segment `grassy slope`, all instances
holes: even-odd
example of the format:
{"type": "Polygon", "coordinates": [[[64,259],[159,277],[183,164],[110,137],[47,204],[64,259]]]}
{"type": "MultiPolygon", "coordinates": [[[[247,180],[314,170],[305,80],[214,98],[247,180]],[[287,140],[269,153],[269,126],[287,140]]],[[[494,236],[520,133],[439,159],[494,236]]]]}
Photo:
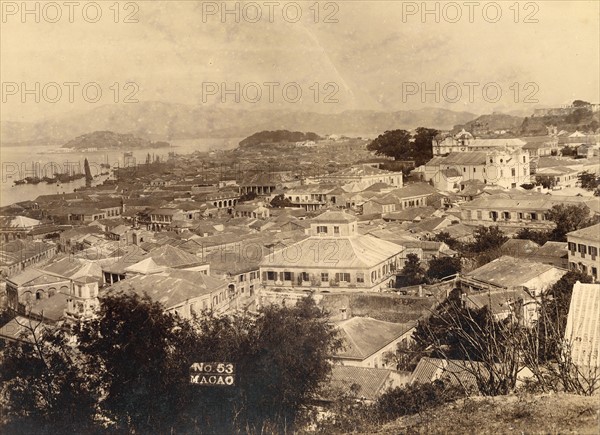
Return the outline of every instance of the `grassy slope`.
{"type": "Polygon", "coordinates": [[[368,432],[375,434],[504,434],[512,433],[542,434],[600,434],[600,396],[590,397],[562,394],[550,394],[548,395],[538,395],[486,397],[474,397],[460,400],[433,410],[423,414],[404,417],[368,432]]]}

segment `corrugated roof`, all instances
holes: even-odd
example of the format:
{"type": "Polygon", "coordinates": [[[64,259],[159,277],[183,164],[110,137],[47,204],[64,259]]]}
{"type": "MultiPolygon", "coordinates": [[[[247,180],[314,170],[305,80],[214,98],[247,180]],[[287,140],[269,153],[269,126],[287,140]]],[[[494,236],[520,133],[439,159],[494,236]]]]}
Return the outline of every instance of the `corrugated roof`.
{"type": "Polygon", "coordinates": [[[571,355],[574,363],[578,366],[583,367],[600,368],[600,360],[599,356],[600,344],[600,284],[583,284],[577,281],[574,286],[570,306],[565,333],[565,339],[571,348],[571,355]]]}

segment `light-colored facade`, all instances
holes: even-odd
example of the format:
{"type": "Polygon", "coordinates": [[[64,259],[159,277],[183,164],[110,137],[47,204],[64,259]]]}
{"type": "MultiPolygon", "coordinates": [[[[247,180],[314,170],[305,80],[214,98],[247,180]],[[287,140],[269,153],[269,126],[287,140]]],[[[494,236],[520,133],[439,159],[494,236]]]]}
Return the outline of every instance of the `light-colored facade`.
{"type": "Polygon", "coordinates": [[[600,267],[600,260],[598,256],[600,249],[600,223],[592,226],[572,232],[567,234],[568,248],[568,255],[569,269],[580,271],[589,275],[593,278],[594,282],[598,282],[600,278],[597,271],[600,267]]]}
{"type": "Polygon", "coordinates": [[[480,294],[497,291],[526,290],[531,296],[536,297],[542,294],[569,271],[554,266],[509,256],[503,256],[474,270],[460,276],[460,286],[463,292],[470,294],[480,294]]]}
{"type": "Polygon", "coordinates": [[[352,188],[353,191],[357,191],[354,186],[359,186],[359,190],[363,190],[376,183],[385,183],[397,187],[403,187],[403,178],[401,172],[396,172],[379,169],[367,164],[356,165],[338,172],[313,179],[308,179],[306,183],[317,182],[333,183],[345,187],[352,188]]]}
{"type": "Polygon", "coordinates": [[[544,229],[552,229],[556,224],[548,218],[548,212],[554,205],[563,204],[584,204],[595,200],[590,198],[576,197],[567,197],[555,195],[545,195],[537,193],[487,195],[461,205],[461,222],[468,225],[497,225],[501,227],[544,229]]]}
{"type": "Polygon", "coordinates": [[[267,255],[260,264],[262,284],[266,289],[280,288],[301,290],[306,289],[315,289],[319,291],[378,291],[382,288],[393,286],[395,270],[402,265],[398,262],[402,257],[403,247],[371,236],[360,235],[357,230],[357,218],[346,213],[328,211],[311,221],[308,238],[267,255]]]}
{"type": "Polygon", "coordinates": [[[457,152],[492,151],[501,148],[507,148],[513,150],[518,150],[522,149],[526,142],[520,139],[510,138],[500,138],[488,139],[476,138],[469,132],[463,130],[454,136],[448,135],[445,137],[437,137],[432,140],[433,156],[442,156],[450,153],[457,152]]]}
{"type": "Polygon", "coordinates": [[[414,322],[405,324],[388,322],[366,317],[352,317],[352,318],[338,322],[337,326],[343,343],[343,349],[338,351],[332,358],[335,363],[346,366],[380,368],[395,368],[386,357],[389,354],[394,354],[397,350],[399,345],[407,347],[412,341],[412,334],[415,328],[414,322]]]}
{"type": "Polygon", "coordinates": [[[486,184],[499,186],[506,189],[513,188],[530,181],[530,175],[529,154],[521,150],[511,150],[505,148],[492,151],[453,152],[444,157],[435,157],[424,165],[414,170],[422,175],[424,181],[432,181],[435,187],[441,190],[458,190],[459,186],[456,182],[450,185],[447,180],[449,176],[455,179],[460,176],[459,182],[470,180],[479,180],[486,184]]]}

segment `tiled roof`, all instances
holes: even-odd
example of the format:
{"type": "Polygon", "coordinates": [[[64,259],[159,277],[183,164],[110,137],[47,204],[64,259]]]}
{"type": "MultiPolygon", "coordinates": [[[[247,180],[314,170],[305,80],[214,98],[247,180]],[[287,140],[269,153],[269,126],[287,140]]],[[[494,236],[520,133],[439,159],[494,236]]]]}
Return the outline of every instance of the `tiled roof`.
{"type": "Polygon", "coordinates": [[[34,328],[36,334],[41,334],[48,329],[47,325],[38,321],[21,316],[17,316],[4,325],[0,326],[0,337],[5,337],[11,340],[17,340],[31,342],[33,338],[30,336],[31,328],[34,328]]]}
{"type": "Polygon", "coordinates": [[[99,267],[96,262],[83,259],[75,258],[65,255],[65,256],[43,267],[43,270],[69,278],[74,278],[86,276],[91,276],[101,279],[101,272],[99,267]]]}
{"type": "Polygon", "coordinates": [[[480,139],[472,139],[469,143],[469,147],[521,147],[527,143],[524,140],[516,138],[496,138],[484,139],[478,138],[480,139]]]}
{"type": "Polygon", "coordinates": [[[106,293],[125,292],[132,292],[142,296],[146,294],[154,301],[160,302],[166,309],[170,309],[179,305],[190,299],[196,298],[213,292],[221,289],[227,287],[227,281],[222,280],[211,277],[200,272],[173,270],[169,270],[164,272],[147,275],[140,275],[120,281],[108,288],[106,293]]]}
{"type": "Polygon", "coordinates": [[[33,314],[38,315],[53,322],[60,320],[64,315],[64,311],[67,307],[67,301],[70,296],[59,292],[52,296],[35,302],[31,310],[33,314]]]}
{"type": "Polygon", "coordinates": [[[464,388],[471,391],[478,391],[478,387],[477,380],[472,373],[475,371],[481,373],[486,373],[485,369],[476,362],[430,358],[425,357],[420,360],[412,374],[409,381],[410,384],[421,383],[429,383],[439,379],[447,381],[452,385],[464,388]]]}
{"type": "Polygon", "coordinates": [[[426,183],[414,183],[394,190],[390,192],[390,195],[393,195],[400,199],[415,197],[419,196],[430,195],[436,192],[436,189],[430,185],[426,183]]]}
{"type": "Polygon", "coordinates": [[[510,195],[506,194],[497,194],[480,197],[470,202],[461,205],[461,208],[468,209],[486,209],[491,208],[497,210],[507,209],[531,211],[540,210],[549,210],[552,206],[562,204],[584,204],[589,207],[595,200],[591,198],[577,197],[567,197],[534,193],[529,194],[523,193],[510,195]]]}
{"type": "Polygon", "coordinates": [[[414,322],[403,324],[382,321],[366,317],[354,317],[337,323],[343,342],[344,348],[335,354],[335,358],[363,360],[370,356],[392,342],[408,332],[415,326],[414,322]]]}
{"type": "Polygon", "coordinates": [[[483,266],[465,274],[465,276],[502,287],[507,288],[520,286],[546,272],[554,268],[554,266],[526,260],[522,258],[516,258],[509,256],[503,256],[488,263],[483,266]]]}
{"type": "Polygon", "coordinates": [[[41,224],[40,220],[33,219],[23,216],[18,216],[14,217],[10,216],[0,216],[0,226],[6,227],[17,228],[28,228],[36,226],[41,224]]]}
{"type": "Polygon", "coordinates": [[[363,397],[368,400],[375,400],[384,392],[391,374],[391,370],[375,368],[346,366],[333,364],[329,387],[334,391],[348,394],[352,387],[358,386],[358,397],[363,397]]]}
{"type": "Polygon", "coordinates": [[[327,211],[310,220],[311,222],[318,223],[330,223],[345,222],[349,223],[357,221],[357,218],[351,214],[340,211],[327,211]]]}
{"type": "Polygon", "coordinates": [[[432,207],[415,207],[388,213],[383,215],[383,220],[402,221],[412,221],[417,218],[422,217],[431,216],[436,209],[432,207]]]}
{"type": "Polygon", "coordinates": [[[538,244],[530,240],[516,239],[510,239],[501,246],[502,252],[508,253],[518,257],[518,256],[531,254],[539,248],[538,244]]]}
{"type": "Polygon", "coordinates": [[[34,241],[18,239],[7,243],[2,243],[0,246],[0,265],[11,265],[22,261],[55,248],[55,245],[40,241],[34,241]]]}
{"type": "Polygon", "coordinates": [[[512,312],[516,308],[510,305],[520,300],[527,301],[533,301],[533,298],[525,291],[520,289],[518,290],[498,290],[473,293],[466,296],[468,305],[476,308],[480,308],[487,306],[493,314],[499,314],[508,312],[512,312]]]}
{"type": "Polygon", "coordinates": [[[202,262],[200,258],[176,247],[169,245],[165,245],[161,247],[151,250],[147,255],[152,258],[157,265],[172,268],[178,268],[188,266],[198,265],[202,262]]]}
{"type": "Polygon", "coordinates": [[[567,257],[567,253],[568,247],[567,242],[559,242],[549,241],[532,253],[532,255],[540,257],[546,256],[549,257],[556,257],[558,258],[567,257]]]}
{"type": "Polygon", "coordinates": [[[373,167],[369,165],[358,165],[339,171],[328,176],[333,177],[357,177],[362,176],[383,175],[398,174],[393,172],[373,167]]]}
{"type": "Polygon", "coordinates": [[[590,241],[600,241],[600,224],[596,224],[582,229],[567,233],[567,236],[571,236],[586,239],[590,241]]]}
{"type": "MultiPolygon", "coordinates": [[[[448,156],[440,158],[439,163],[437,160],[435,164],[446,165],[450,165],[454,164],[459,165],[480,165],[485,164],[486,160],[487,153],[478,151],[472,151],[468,152],[451,152],[448,156]]],[[[431,167],[431,161],[426,165],[431,167]]]]}
{"type": "Polygon", "coordinates": [[[165,270],[166,268],[162,266],[157,265],[151,257],[149,257],[125,268],[125,272],[130,272],[144,274],[150,274],[160,272],[165,270]]]}
{"type": "Polygon", "coordinates": [[[341,269],[346,268],[371,268],[391,257],[397,255],[403,251],[403,247],[371,236],[358,235],[350,237],[312,237],[275,252],[264,259],[260,265],[264,267],[275,266],[279,267],[302,268],[320,268],[327,267],[327,261],[331,262],[329,266],[341,269]]]}

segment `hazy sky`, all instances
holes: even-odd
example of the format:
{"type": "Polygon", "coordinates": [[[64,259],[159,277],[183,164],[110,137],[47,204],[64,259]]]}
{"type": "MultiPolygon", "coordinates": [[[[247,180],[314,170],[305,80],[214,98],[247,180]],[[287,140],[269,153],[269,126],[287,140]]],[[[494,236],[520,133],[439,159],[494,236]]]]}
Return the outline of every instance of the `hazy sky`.
{"type": "Polygon", "coordinates": [[[400,110],[438,107],[482,113],[495,111],[528,110],[538,106],[554,106],[581,99],[599,102],[600,2],[555,1],[523,2],[476,2],[471,18],[466,2],[426,2],[430,14],[422,16],[422,2],[362,1],[319,2],[317,15],[314,1],[304,2],[227,2],[229,11],[240,10],[239,23],[234,13],[222,16],[223,2],[165,1],[121,2],[117,18],[113,1],[96,2],[103,15],[93,24],[97,10],[83,1],[75,7],[69,23],[70,8],[62,3],[28,2],[30,9],[39,8],[39,24],[35,12],[23,16],[20,2],[2,2],[1,42],[2,120],[30,121],[74,110],[85,110],[100,104],[121,104],[131,92],[138,101],[161,101],[222,107],[311,110],[321,112],[340,112],[347,109],[400,110]],[[96,83],[87,88],[87,98],[94,101],[96,89],[102,90],[102,98],[94,103],[85,101],[81,92],[85,83],[96,83]],[[39,83],[39,103],[35,102],[35,84],[39,83]],[[294,102],[298,88],[303,93],[300,101],[294,102]],[[22,96],[23,85],[34,93],[22,96]],[[69,88],[73,89],[73,102],[69,102],[69,88]],[[133,22],[123,22],[131,12],[133,22]],[[258,10],[263,18],[254,23],[258,10]],[[225,95],[223,85],[234,92],[225,95]],[[269,90],[273,91],[272,103],[269,99],[269,90]],[[302,18],[294,22],[299,11],[302,18]],[[71,81],[80,85],[63,85],[71,81]]]}

